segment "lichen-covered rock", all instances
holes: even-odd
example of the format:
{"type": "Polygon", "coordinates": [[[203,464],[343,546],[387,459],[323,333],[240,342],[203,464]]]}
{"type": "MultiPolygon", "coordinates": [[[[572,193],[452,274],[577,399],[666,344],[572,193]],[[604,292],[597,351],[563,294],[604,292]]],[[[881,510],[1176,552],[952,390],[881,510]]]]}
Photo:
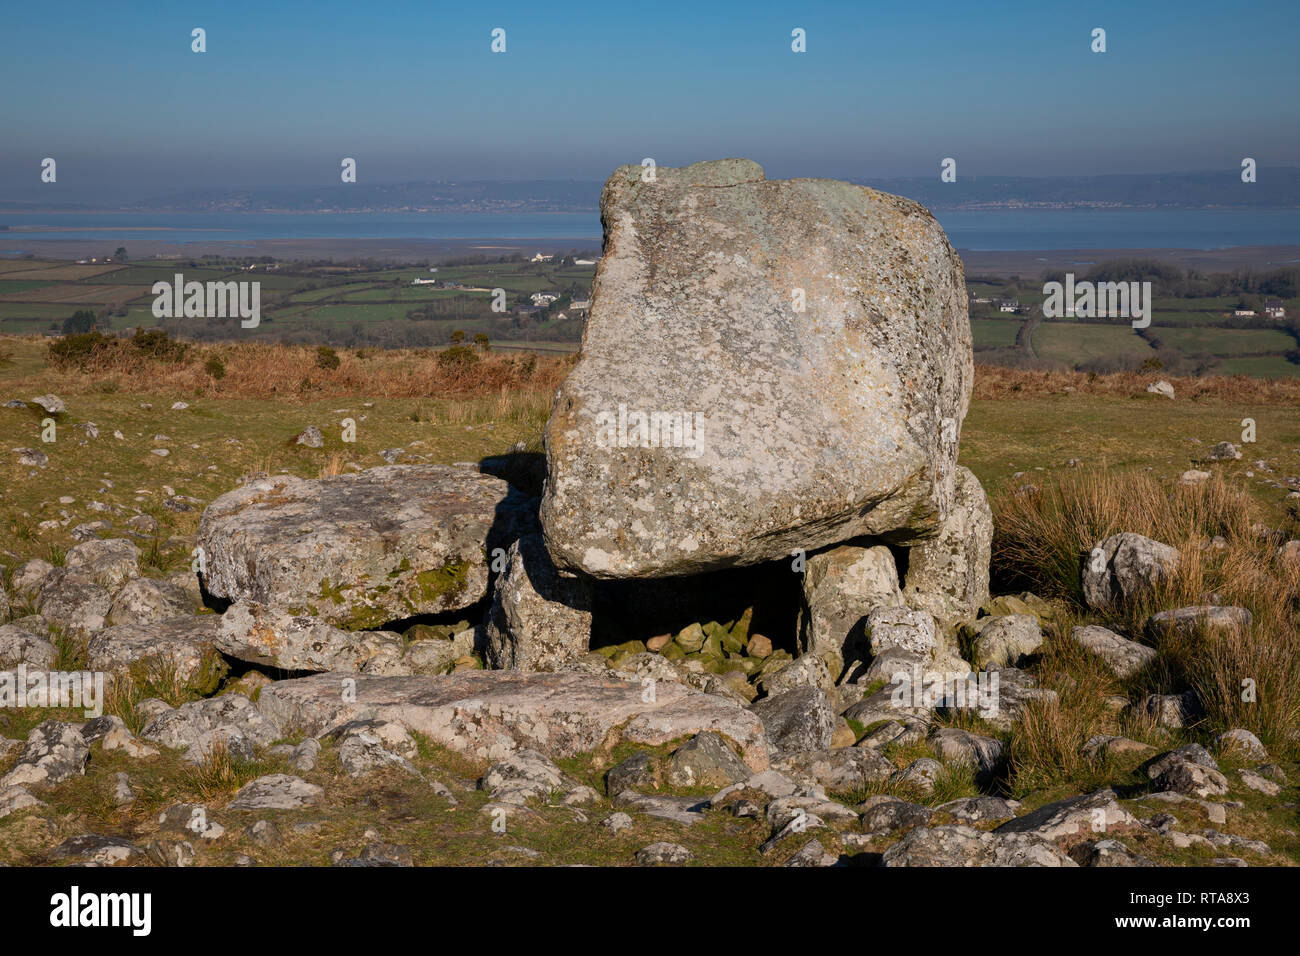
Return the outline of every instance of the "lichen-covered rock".
{"type": "Polygon", "coordinates": [[[231,606],[221,617],[213,640],[219,650],[240,660],[297,671],[347,671],[380,674],[408,674],[412,668],[403,661],[403,643],[401,635],[390,631],[357,631],[345,630],[309,616],[300,616],[256,603],[241,602],[231,606]]]}
{"type": "Polygon", "coordinates": [[[531,520],[527,500],[499,480],[460,466],[385,466],[312,481],[285,475],[256,480],[218,498],[202,514],[198,542],[204,553],[204,585],[211,594],[230,600],[256,602],[356,630],[373,629],[394,620],[470,607],[487,595],[491,549],[508,547],[531,520]]]}
{"type": "Polygon", "coordinates": [[[492,605],[486,620],[486,649],[489,662],[495,668],[550,671],[586,653],[590,644],[592,587],[589,579],[563,576],[556,571],[540,535],[531,533],[514,542],[507,551],[506,564],[494,587],[492,605]]]}
{"type": "Polygon", "coordinates": [[[1193,635],[1199,630],[1226,635],[1249,629],[1253,617],[1249,610],[1240,607],[1204,605],[1178,608],[1156,613],[1147,621],[1146,628],[1149,635],[1156,640],[1171,634],[1193,635]]]}
{"type": "Polygon", "coordinates": [[[933,216],[911,201],[831,180],[767,181],[757,163],[726,159],[679,169],[659,168],[653,181],[642,181],[642,167],[622,167],[609,178],[600,200],[606,236],[580,359],[561,387],[545,432],[549,477],[541,510],[547,545],[558,566],[607,578],[674,575],[766,561],[872,534],[908,544],[936,534],[952,503],[957,441],[970,396],[973,366],[962,266],[933,216]]]}
{"type": "Polygon", "coordinates": [[[31,730],[14,767],[0,779],[0,790],[15,786],[25,787],[54,785],[72,777],[84,774],[86,761],[89,755],[89,746],[74,725],[54,720],[47,720],[31,730]]]}
{"type": "Polygon", "coordinates": [[[736,704],[673,682],[658,682],[648,694],[644,685],[574,672],[464,671],[442,676],[381,677],[346,674],[324,674],[277,682],[261,690],[258,707],[277,724],[318,735],[357,718],[395,721],[445,747],[483,759],[500,759],[521,747],[532,747],[554,759],[589,752],[604,744],[620,740],[654,746],[704,731],[718,731],[736,744],[745,763],[756,772],[769,768],[766,738],[760,718],[736,704]]]}
{"type": "Polygon", "coordinates": [[[1182,728],[1204,716],[1204,708],[1195,690],[1190,689],[1179,694],[1163,695],[1149,694],[1136,705],[1135,711],[1144,714],[1153,720],[1157,726],[1172,729],[1182,728]]]}
{"type": "Polygon", "coordinates": [[[1101,658],[1117,676],[1123,678],[1131,675],[1154,660],[1158,653],[1154,648],[1129,640],[1103,627],[1092,625],[1072,627],[1071,639],[1101,658]]]}
{"type": "Polygon", "coordinates": [[[108,625],[150,624],[193,612],[196,604],[182,587],[174,583],[147,578],[138,577],[128,581],[115,595],[107,617],[108,625]]]}
{"type": "Polygon", "coordinates": [[[753,773],[739,758],[720,735],[714,732],[704,732],[696,736],[676,750],[669,758],[666,769],[667,781],[670,786],[687,788],[702,786],[723,787],[746,779],[753,773]]]}
{"type": "Polygon", "coordinates": [[[1267,750],[1257,736],[1250,731],[1240,728],[1233,728],[1218,735],[1214,738],[1212,745],[1216,751],[1222,754],[1235,752],[1240,756],[1260,761],[1267,761],[1269,757],[1267,750]]]}
{"type": "Polygon", "coordinates": [[[984,832],[960,825],[921,827],[913,830],[885,851],[881,862],[886,867],[937,866],[995,867],[1012,866],[1075,867],[1076,863],[1067,855],[1048,842],[1032,834],[991,832],[984,832]]]}
{"type": "Polygon", "coordinates": [[[235,753],[251,757],[255,748],[268,746],[281,735],[280,727],[244,696],[236,693],[226,693],[217,697],[188,702],[173,710],[164,706],[150,717],[140,733],[140,737],[172,748],[185,750],[186,759],[195,763],[218,744],[235,753]]]}
{"type": "Polygon", "coordinates": [[[83,569],[61,567],[53,570],[46,576],[35,601],[35,608],[46,621],[67,631],[86,636],[103,628],[111,605],[110,593],[83,569]]]}
{"type": "Polygon", "coordinates": [[[1179,552],[1173,547],[1132,532],[1123,532],[1108,537],[1097,544],[1083,559],[1082,578],[1083,595],[1088,606],[1095,609],[1105,609],[1117,603],[1134,601],[1144,594],[1150,594],[1159,582],[1168,578],[1178,566],[1179,552]]]}
{"type": "Polygon", "coordinates": [[[89,641],[87,659],[91,669],[109,673],[115,678],[131,680],[172,679],[201,695],[213,693],[229,668],[214,646],[221,618],[208,614],[180,616],[149,623],[115,625],[99,632],[89,641]]]}
{"type": "Polygon", "coordinates": [[[1107,788],[1088,794],[1053,802],[999,826],[995,833],[1030,833],[1052,841],[1068,840],[1080,836],[1141,828],[1139,821],[1119,803],[1114,791],[1107,788]]]}
{"type": "Polygon", "coordinates": [[[836,673],[846,664],[866,658],[867,652],[862,621],[874,608],[902,606],[903,602],[896,565],[892,554],[886,546],[845,544],[808,556],[802,584],[802,601],[798,626],[801,652],[821,656],[836,673]]]}
{"type": "Polygon", "coordinates": [[[889,760],[874,750],[864,747],[844,747],[825,750],[792,752],[783,756],[775,767],[793,779],[812,783],[838,793],[851,793],[887,779],[896,769],[889,760]]]}
{"type": "Polygon", "coordinates": [[[954,501],[935,538],[916,545],[909,550],[903,599],[910,606],[928,611],[944,627],[951,628],[963,621],[974,618],[978,610],[989,598],[989,573],[993,528],[992,512],[982,485],[970,470],[959,465],[956,470],[954,501]]]}
{"type": "Polygon", "coordinates": [[[54,566],[49,562],[39,558],[33,558],[23,563],[14,571],[10,581],[15,597],[32,598],[38,594],[49,574],[55,570],[54,566]]]}
{"type": "Polygon", "coordinates": [[[830,747],[834,726],[834,713],[825,691],[814,687],[800,687],[776,696],[759,701],[750,709],[760,717],[773,752],[782,754],[803,751],[825,750],[830,747]]]}
{"type": "Polygon", "coordinates": [[[94,539],[75,546],[67,551],[64,564],[66,568],[80,571],[89,576],[106,589],[114,591],[139,574],[138,563],[141,551],[128,539],[118,538],[114,539],[94,539]]]}
{"type": "Polygon", "coordinates": [[[934,728],[929,737],[929,744],[940,759],[948,763],[965,765],[973,768],[980,777],[990,776],[1003,760],[1005,753],[1003,744],[998,740],[954,728],[934,728]]]}
{"type": "Polygon", "coordinates": [[[937,646],[937,633],[933,617],[927,611],[910,609],[905,607],[876,608],[868,614],[864,622],[864,628],[872,655],[878,655],[890,650],[900,650],[927,658],[931,656],[937,646]]]}
{"type": "Polygon", "coordinates": [[[0,627],[0,667],[9,667],[22,662],[40,668],[49,668],[53,663],[57,653],[53,645],[42,637],[32,633],[16,624],[6,624],[0,627]]]}
{"type": "Polygon", "coordinates": [[[252,811],[268,809],[295,809],[316,804],[324,793],[321,787],[307,782],[295,776],[283,774],[271,774],[256,779],[242,787],[228,805],[228,809],[252,811]]]}
{"type": "Polygon", "coordinates": [[[1016,666],[1025,656],[1033,654],[1042,645],[1043,635],[1037,619],[1033,616],[1012,614],[980,621],[980,629],[974,643],[974,664],[977,669],[982,669],[991,664],[997,667],[1016,666]]]}

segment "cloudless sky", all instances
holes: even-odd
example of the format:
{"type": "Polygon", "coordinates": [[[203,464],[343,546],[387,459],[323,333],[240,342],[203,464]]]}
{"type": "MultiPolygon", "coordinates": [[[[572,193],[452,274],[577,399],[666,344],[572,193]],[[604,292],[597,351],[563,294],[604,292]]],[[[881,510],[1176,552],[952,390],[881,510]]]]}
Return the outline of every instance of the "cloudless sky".
{"type": "Polygon", "coordinates": [[[70,2],[20,5],[8,0],[0,21],[0,197],[38,187],[41,158],[57,158],[60,187],[154,195],[182,187],[337,183],[340,159],[355,157],[361,182],[477,179],[604,179],[616,165],[652,157],[662,166],[728,156],[753,157],[773,176],[891,177],[937,175],[941,158],[956,157],[959,175],[1079,175],[1237,168],[1245,155],[1265,166],[1300,165],[1300,3],[1295,0],[1144,2],[721,2],[384,2],[70,2]],[[1092,28],[1106,28],[1108,53],[1090,52],[1092,28]],[[191,53],[191,29],[207,29],[207,53],[191,53]],[[791,53],[791,29],[807,30],[807,53],[791,53]],[[491,53],[491,30],[506,29],[507,53],[491,53]]]}

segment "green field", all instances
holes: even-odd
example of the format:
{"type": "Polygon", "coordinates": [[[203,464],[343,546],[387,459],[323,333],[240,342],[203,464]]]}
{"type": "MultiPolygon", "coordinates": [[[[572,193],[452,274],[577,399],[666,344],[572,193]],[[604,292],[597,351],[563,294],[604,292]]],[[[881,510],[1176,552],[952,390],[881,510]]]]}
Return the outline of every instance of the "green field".
{"type": "Polygon", "coordinates": [[[1032,337],[1034,351],[1041,358],[1062,362],[1069,366],[1113,355],[1144,357],[1154,354],[1151,348],[1131,327],[1093,323],[1043,321],[1035,330],[1032,337]]]}
{"type": "Polygon", "coordinates": [[[1188,355],[1202,354],[1232,356],[1285,353],[1289,349],[1296,348],[1295,338],[1278,329],[1228,329],[1203,327],[1199,328],[1160,328],[1155,333],[1165,346],[1171,346],[1188,355]]]}
{"type": "Polygon", "coordinates": [[[1226,359],[1218,364],[1214,370],[1216,374],[1227,375],[1243,375],[1259,378],[1300,378],[1300,366],[1290,362],[1281,356],[1265,356],[1263,357],[1243,357],[1226,359]]]}
{"type": "MultiPolygon", "coordinates": [[[[308,341],[315,336],[336,345],[395,347],[445,343],[452,329],[488,334],[494,341],[539,339],[577,343],[581,319],[562,307],[541,315],[491,313],[490,292],[469,290],[505,289],[508,309],[529,305],[532,293],[589,295],[595,268],[515,261],[449,266],[356,267],[282,262],[268,272],[263,262],[250,269],[230,260],[181,260],[82,265],[42,260],[0,261],[0,331],[25,335],[56,329],[78,309],[92,308],[103,326],[114,329],[167,325],[174,334],[208,338],[233,334],[230,324],[194,324],[191,331],[153,316],[151,286],[181,273],[188,280],[260,282],[263,323],[256,332],[240,331],[250,338],[308,341]],[[410,284],[416,277],[461,284],[462,289],[410,284]],[[566,324],[555,325],[560,312],[566,313],[566,324]]],[[[1017,349],[1018,336],[1036,301],[1022,283],[975,278],[967,283],[972,296],[1016,296],[1027,311],[1013,317],[984,304],[970,308],[974,345],[991,362],[1042,361],[1072,368],[1081,366],[1115,368],[1157,356],[1155,350],[1127,324],[1040,321],[1032,336],[1033,357],[1017,349]]],[[[1158,338],[1165,360],[1173,352],[1188,359],[1177,368],[1261,377],[1295,377],[1300,369],[1284,357],[1300,343],[1280,326],[1261,320],[1257,326],[1238,329],[1223,327],[1225,313],[1239,303],[1236,295],[1195,298],[1162,297],[1154,300],[1151,336],[1158,338]]],[[[1288,302],[1300,314],[1300,299],[1288,302]]]]}
{"type": "Polygon", "coordinates": [[[996,348],[1014,346],[1023,320],[1017,319],[971,319],[971,325],[975,348],[996,348]]]}

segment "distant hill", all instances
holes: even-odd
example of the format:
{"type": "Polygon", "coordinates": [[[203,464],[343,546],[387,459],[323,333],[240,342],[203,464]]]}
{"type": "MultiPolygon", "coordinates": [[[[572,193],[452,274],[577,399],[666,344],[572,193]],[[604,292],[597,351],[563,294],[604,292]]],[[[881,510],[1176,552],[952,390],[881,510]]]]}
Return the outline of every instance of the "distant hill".
{"type": "MultiPolygon", "coordinates": [[[[602,182],[577,180],[486,180],[459,182],[365,183],[243,189],[216,188],[185,190],[124,203],[68,204],[28,198],[0,202],[0,214],[38,209],[139,211],[362,212],[557,212],[590,213],[597,210],[602,182]]],[[[1026,208],[1165,208],[1198,209],[1213,208],[1256,209],[1300,208],[1300,167],[1260,167],[1255,184],[1241,183],[1239,171],[1231,169],[1208,172],[1061,177],[960,176],[956,183],[942,183],[937,174],[927,177],[852,180],[864,185],[912,198],[933,209],[1026,208]]]]}
{"type": "Polygon", "coordinates": [[[911,198],[932,209],[955,209],[1037,207],[1046,208],[1300,208],[1300,167],[1259,168],[1256,183],[1242,183],[1239,170],[1206,172],[1101,176],[1072,178],[989,177],[959,177],[956,183],[942,183],[937,175],[925,178],[853,180],[861,184],[911,198]]]}

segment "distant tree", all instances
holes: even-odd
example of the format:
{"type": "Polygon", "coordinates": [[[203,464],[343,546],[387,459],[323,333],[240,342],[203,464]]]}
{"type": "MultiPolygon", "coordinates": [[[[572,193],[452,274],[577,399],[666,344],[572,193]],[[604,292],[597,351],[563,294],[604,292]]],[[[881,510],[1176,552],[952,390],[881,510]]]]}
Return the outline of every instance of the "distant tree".
{"type": "Polygon", "coordinates": [[[474,341],[476,345],[481,351],[486,352],[491,351],[491,346],[489,336],[486,334],[481,332],[474,335],[474,341]]]}
{"type": "Polygon", "coordinates": [[[123,247],[118,247],[114,253],[113,258],[119,260],[124,261],[128,259],[127,250],[123,247]]]}
{"type": "Polygon", "coordinates": [[[62,328],[63,334],[83,334],[91,331],[95,327],[96,318],[93,311],[85,310],[79,310],[63,322],[62,328]]]}
{"type": "Polygon", "coordinates": [[[464,330],[460,329],[452,330],[450,337],[450,342],[453,344],[462,344],[466,338],[466,334],[464,330]]]}

